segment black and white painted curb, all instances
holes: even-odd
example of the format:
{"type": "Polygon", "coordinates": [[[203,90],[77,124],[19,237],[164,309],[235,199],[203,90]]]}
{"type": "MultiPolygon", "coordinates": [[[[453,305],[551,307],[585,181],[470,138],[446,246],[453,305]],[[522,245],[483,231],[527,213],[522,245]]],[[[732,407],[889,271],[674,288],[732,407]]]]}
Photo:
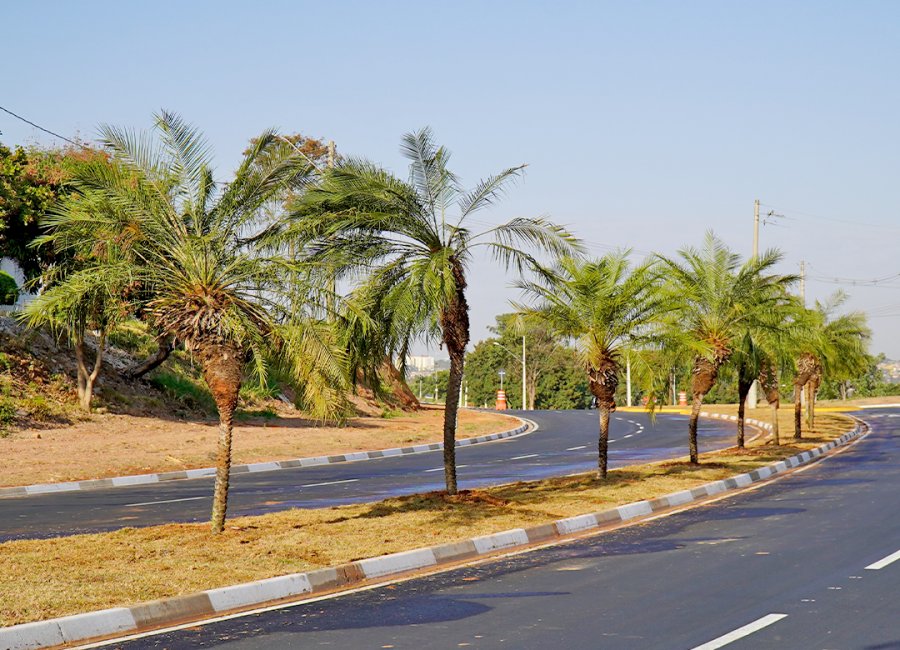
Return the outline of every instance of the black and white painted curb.
{"type": "MultiPolygon", "coordinates": [[[[48,483],[23,486],[0,488],[0,498],[8,498],[74,491],[104,489],[152,484],[176,480],[207,478],[215,476],[216,468],[200,468],[187,470],[57,483],[48,483]]],[[[344,454],[312,457],[281,461],[263,462],[232,466],[231,475],[237,474],[274,471],[286,469],[371,460],[381,458],[423,453],[442,449],[445,445],[441,442],[407,447],[355,452],[344,454]]],[[[521,423],[518,427],[498,433],[469,438],[456,440],[456,448],[509,438],[531,432],[537,426],[520,418],[514,418],[521,423]]]]}
{"type": "Polygon", "coordinates": [[[165,627],[306,595],[336,590],[353,584],[451,563],[457,563],[500,551],[508,551],[635,519],[728,491],[748,486],[809,462],[861,435],[868,428],[860,422],[854,430],[824,445],[754,471],[657,498],[623,505],[609,510],[576,516],[533,527],[514,529],[451,543],[401,552],[308,572],[288,575],[125,607],[99,611],[30,623],[0,629],[0,650],[19,650],[44,648],[165,627]]]}

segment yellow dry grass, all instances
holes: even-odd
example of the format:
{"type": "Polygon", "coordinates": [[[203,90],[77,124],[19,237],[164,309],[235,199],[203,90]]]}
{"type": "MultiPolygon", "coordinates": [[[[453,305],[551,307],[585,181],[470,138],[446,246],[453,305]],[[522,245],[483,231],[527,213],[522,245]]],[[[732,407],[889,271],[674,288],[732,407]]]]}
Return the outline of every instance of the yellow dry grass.
{"type": "Polygon", "coordinates": [[[382,502],[312,510],[297,510],[231,520],[222,535],[212,535],[206,525],[169,525],[47,540],[13,541],[0,545],[0,625],[4,626],[179,595],[242,582],[329,566],[369,557],[542,523],[679,491],[744,472],[816,446],[849,430],[853,423],[845,416],[830,414],[819,417],[817,430],[802,443],[775,447],[758,441],[745,451],[730,450],[706,455],[698,468],[680,460],[614,470],[605,483],[588,475],[514,484],[470,492],[452,498],[436,493],[390,499],[382,502]]]}

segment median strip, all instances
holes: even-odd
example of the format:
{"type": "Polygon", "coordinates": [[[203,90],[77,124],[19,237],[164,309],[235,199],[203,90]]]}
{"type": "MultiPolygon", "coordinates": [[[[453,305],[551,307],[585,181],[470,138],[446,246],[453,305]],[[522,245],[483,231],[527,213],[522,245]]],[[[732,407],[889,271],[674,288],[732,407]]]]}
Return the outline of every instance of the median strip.
{"type": "MultiPolygon", "coordinates": [[[[353,553],[378,539],[396,538],[420,541],[432,535],[438,523],[451,525],[440,537],[506,521],[528,521],[527,525],[462,539],[450,539],[435,546],[399,550],[379,557],[355,560],[328,567],[174,596],[127,608],[121,607],[0,629],[0,648],[31,648],[102,637],[166,626],[279,600],[342,589],[354,584],[465,561],[488,554],[522,549],[529,545],[549,543],[569,535],[636,520],[785,472],[859,436],[865,429],[861,426],[817,448],[816,455],[805,451],[767,467],[768,473],[755,468],[738,475],[742,479],[724,478],[609,509],[566,517],[549,523],[541,522],[541,512],[551,512],[589,502],[587,495],[593,489],[608,495],[610,485],[617,495],[627,495],[647,479],[628,478],[641,468],[610,472],[611,480],[599,485],[591,475],[517,484],[448,498],[439,494],[419,495],[359,506],[344,506],[316,511],[292,511],[232,521],[230,535],[211,539],[203,526],[175,525],[53,540],[6,543],[4,550],[14,553],[17,548],[48,548],[50,553],[86,555],[82,542],[103,541],[102,546],[93,546],[92,567],[105,570],[103,553],[122,556],[121,542],[147,556],[159,553],[164,565],[136,565],[129,560],[126,571],[170,584],[172,576],[190,579],[188,568],[173,564],[172,553],[195,554],[191,564],[196,569],[209,562],[212,576],[222,580],[217,562],[227,562],[233,580],[252,571],[270,571],[303,557],[304,547],[313,547],[318,534],[332,554],[353,553]],[[366,540],[342,538],[342,532],[358,529],[366,540]],[[327,530],[317,531],[312,522],[316,519],[329,522],[327,530]],[[515,503],[503,499],[520,498],[523,509],[515,514],[515,503]],[[75,630],[91,631],[75,639],[75,630]],[[176,540],[163,531],[171,531],[183,539],[176,540]],[[552,490],[565,490],[557,500],[552,490]],[[399,527],[406,525],[408,538],[399,527]]],[[[751,462],[753,458],[711,454],[711,463],[695,468],[672,462],[647,466],[646,476],[659,476],[663,486],[687,485],[692,472],[700,476],[751,462]],[[723,464],[725,457],[744,459],[723,464]]],[[[97,589],[99,598],[111,598],[107,591],[119,583],[91,584],[92,576],[76,565],[67,571],[80,588],[97,589]]],[[[23,595],[27,590],[19,576],[9,576],[0,588],[23,595]]],[[[52,567],[35,565],[35,569],[54,571],[52,567]]],[[[41,581],[34,570],[28,578],[41,581]]],[[[70,564],[64,556],[55,559],[70,564]]]]}

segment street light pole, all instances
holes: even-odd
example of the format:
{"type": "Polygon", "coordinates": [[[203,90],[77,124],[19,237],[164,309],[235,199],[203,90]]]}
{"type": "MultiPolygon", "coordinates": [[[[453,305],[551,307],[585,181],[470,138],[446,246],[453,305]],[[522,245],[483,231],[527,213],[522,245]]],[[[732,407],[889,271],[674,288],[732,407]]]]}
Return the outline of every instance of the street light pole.
{"type": "Polygon", "coordinates": [[[501,369],[498,374],[499,374],[500,380],[500,390],[502,391],[504,388],[503,382],[506,372],[506,371],[501,369]]]}
{"type": "Polygon", "coordinates": [[[528,406],[526,400],[526,356],[525,341],[525,337],[523,334],[522,339],[522,410],[528,410],[528,406]]]}
{"type": "MultiPolygon", "coordinates": [[[[521,361],[522,369],[521,373],[522,379],[522,410],[527,410],[526,389],[526,366],[525,343],[525,337],[523,334],[522,339],[522,356],[521,361]]],[[[493,341],[493,345],[500,347],[518,361],[516,355],[510,350],[497,341],[493,341]]]]}

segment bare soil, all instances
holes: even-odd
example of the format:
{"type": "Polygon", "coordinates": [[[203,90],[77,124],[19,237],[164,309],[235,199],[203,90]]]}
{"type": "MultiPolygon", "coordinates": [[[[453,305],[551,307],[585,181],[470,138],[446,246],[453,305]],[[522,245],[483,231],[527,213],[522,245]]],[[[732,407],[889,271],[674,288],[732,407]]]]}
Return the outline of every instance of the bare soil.
{"type": "MultiPolygon", "coordinates": [[[[53,428],[42,427],[20,430],[0,439],[0,486],[9,486],[78,480],[206,467],[214,465],[217,426],[214,421],[189,421],[117,414],[91,415],[89,420],[53,428]]],[[[240,464],[377,449],[440,441],[442,437],[443,408],[425,406],[421,411],[388,418],[370,416],[353,418],[346,426],[322,426],[298,416],[251,420],[235,425],[233,463],[240,464]]],[[[517,421],[505,415],[461,409],[459,417],[458,438],[504,431],[516,426],[517,421]]]]}

